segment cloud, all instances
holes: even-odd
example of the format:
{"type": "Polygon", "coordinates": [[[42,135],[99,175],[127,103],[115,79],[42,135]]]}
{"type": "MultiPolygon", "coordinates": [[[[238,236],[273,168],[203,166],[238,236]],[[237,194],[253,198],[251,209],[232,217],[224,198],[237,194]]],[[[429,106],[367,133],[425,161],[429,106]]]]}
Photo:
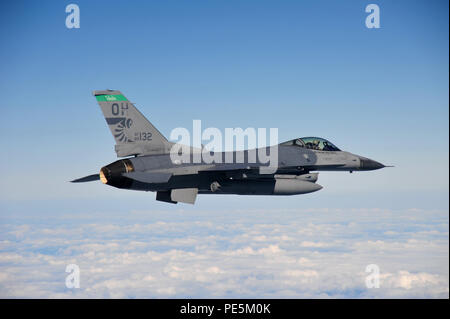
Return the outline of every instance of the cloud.
{"type": "Polygon", "coordinates": [[[188,213],[171,211],[158,213],[146,211],[129,214],[127,218],[110,215],[110,223],[103,215],[86,217],[69,216],[44,224],[29,223],[25,224],[4,223],[0,227],[0,297],[5,298],[113,298],[196,297],[217,298],[221,297],[270,298],[448,298],[448,211],[403,210],[399,211],[360,209],[346,210],[325,209],[321,210],[294,209],[290,210],[268,210],[188,213]],[[69,289],[65,287],[66,265],[74,263],[80,267],[80,289],[69,289]],[[365,267],[374,263],[380,267],[380,288],[367,289],[365,267]]]}

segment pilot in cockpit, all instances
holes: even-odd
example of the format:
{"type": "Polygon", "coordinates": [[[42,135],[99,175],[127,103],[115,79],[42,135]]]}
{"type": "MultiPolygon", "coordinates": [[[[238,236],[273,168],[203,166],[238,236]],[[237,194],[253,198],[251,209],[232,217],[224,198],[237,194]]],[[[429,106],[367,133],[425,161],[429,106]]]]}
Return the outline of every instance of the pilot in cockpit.
{"type": "Polygon", "coordinates": [[[308,149],[322,151],[340,151],[339,149],[330,142],[322,138],[314,137],[303,137],[305,138],[300,138],[283,143],[280,145],[296,145],[302,147],[304,147],[308,149]]]}
{"type": "Polygon", "coordinates": [[[320,150],[320,141],[318,140],[314,140],[313,143],[313,149],[318,150],[320,150]]]}
{"type": "Polygon", "coordinates": [[[312,142],[308,142],[304,145],[306,145],[306,148],[316,150],[320,150],[319,144],[320,146],[320,141],[318,140],[313,140],[312,142]]]}

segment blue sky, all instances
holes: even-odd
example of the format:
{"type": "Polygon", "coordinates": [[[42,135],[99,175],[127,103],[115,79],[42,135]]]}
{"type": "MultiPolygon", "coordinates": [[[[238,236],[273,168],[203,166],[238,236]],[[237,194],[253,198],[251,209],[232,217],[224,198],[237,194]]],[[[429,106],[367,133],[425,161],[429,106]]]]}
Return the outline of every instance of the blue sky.
{"type": "MultiPolygon", "coordinates": [[[[120,227],[128,212],[135,210],[162,211],[177,219],[181,209],[192,220],[204,220],[198,213],[222,208],[231,212],[261,210],[294,209],[385,209],[393,214],[412,210],[411,222],[424,212],[448,213],[449,117],[448,82],[448,1],[141,1],[74,1],[81,10],[81,29],[67,29],[65,7],[71,1],[15,1],[0,4],[0,38],[4,44],[0,58],[3,123],[0,128],[2,178],[0,182],[0,223],[10,231],[27,224],[39,232],[43,226],[58,216],[69,214],[80,225],[89,221],[75,216],[86,214],[98,214],[97,225],[109,211],[123,218],[113,222],[120,227]],[[154,195],[117,190],[98,183],[75,185],[66,181],[97,172],[102,166],[115,160],[114,143],[91,91],[105,88],[120,89],[167,137],[175,127],[191,128],[193,119],[201,119],[204,127],[278,127],[280,141],[302,136],[320,136],[328,139],[342,149],[396,166],[378,171],[357,173],[321,173],[318,181],[325,188],[313,194],[283,198],[224,196],[200,196],[195,206],[180,205],[172,206],[154,201],[154,195]],[[381,29],[365,28],[365,6],[370,3],[378,3],[381,13],[381,29]]],[[[350,214],[348,218],[357,218],[357,214],[350,214]]]]}

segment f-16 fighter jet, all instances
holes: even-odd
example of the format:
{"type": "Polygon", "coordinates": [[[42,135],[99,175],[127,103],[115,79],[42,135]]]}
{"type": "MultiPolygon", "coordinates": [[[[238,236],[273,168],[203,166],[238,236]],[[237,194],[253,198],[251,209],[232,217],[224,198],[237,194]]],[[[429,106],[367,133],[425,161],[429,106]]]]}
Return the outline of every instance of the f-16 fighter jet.
{"type": "Polygon", "coordinates": [[[116,143],[115,150],[120,159],[101,168],[99,173],[71,181],[76,183],[100,180],[104,184],[123,189],[156,192],[156,200],[171,203],[181,202],[194,204],[198,194],[279,195],[291,195],[311,193],[319,190],[323,187],[316,183],[319,171],[366,171],[379,169],[387,166],[376,161],[341,150],[328,140],[317,137],[308,137],[298,138],[272,146],[242,151],[215,152],[176,144],[168,141],[138,110],[120,91],[114,90],[93,91],[116,143]],[[268,157],[277,161],[267,161],[268,157]]]}

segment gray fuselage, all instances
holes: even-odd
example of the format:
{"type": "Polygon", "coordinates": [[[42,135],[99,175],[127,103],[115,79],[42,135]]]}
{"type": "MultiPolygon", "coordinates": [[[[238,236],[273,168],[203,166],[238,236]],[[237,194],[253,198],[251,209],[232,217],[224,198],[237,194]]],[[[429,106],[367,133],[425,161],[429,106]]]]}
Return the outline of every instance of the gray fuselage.
{"type": "Polygon", "coordinates": [[[173,160],[170,154],[142,156],[120,160],[102,168],[103,182],[115,187],[143,191],[168,191],[172,189],[189,188],[197,188],[200,194],[242,194],[265,195],[289,195],[313,192],[323,188],[315,182],[318,176],[309,173],[315,171],[349,171],[372,170],[385,166],[372,160],[344,151],[325,151],[309,149],[293,145],[280,145],[276,147],[269,147],[247,151],[225,152],[218,153],[208,152],[209,158],[205,158],[197,154],[191,153],[182,160],[173,160]],[[267,157],[263,160],[261,154],[277,154],[276,166],[267,161],[267,157]],[[128,178],[126,174],[133,174],[133,178],[128,178]],[[166,180],[160,176],[171,176],[166,180]],[[211,162],[210,157],[217,160],[211,162]]]}

